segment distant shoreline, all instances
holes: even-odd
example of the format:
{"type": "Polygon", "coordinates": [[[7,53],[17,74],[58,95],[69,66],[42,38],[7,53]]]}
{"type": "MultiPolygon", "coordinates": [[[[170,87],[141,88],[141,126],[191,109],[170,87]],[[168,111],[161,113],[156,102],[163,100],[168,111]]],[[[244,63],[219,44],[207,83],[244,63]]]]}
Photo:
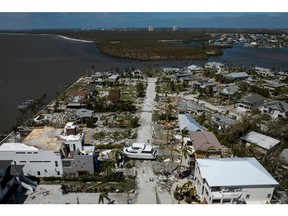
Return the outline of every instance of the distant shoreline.
{"type": "Polygon", "coordinates": [[[28,33],[6,33],[0,32],[0,35],[35,35],[50,36],[56,36],[67,40],[79,42],[90,43],[94,43],[94,41],[84,40],[72,38],[65,36],[57,34],[40,34],[36,33],[38,34],[28,33]]]}

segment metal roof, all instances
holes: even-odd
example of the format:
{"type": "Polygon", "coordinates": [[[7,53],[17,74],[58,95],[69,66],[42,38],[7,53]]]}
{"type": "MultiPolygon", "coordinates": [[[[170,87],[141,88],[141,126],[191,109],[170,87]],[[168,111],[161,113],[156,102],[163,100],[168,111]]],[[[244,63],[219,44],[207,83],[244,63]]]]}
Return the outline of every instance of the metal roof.
{"type": "Polygon", "coordinates": [[[247,78],[250,76],[245,72],[232,72],[234,73],[230,73],[226,75],[223,75],[226,77],[235,79],[240,78],[247,78]]]}
{"type": "Polygon", "coordinates": [[[265,102],[264,101],[265,98],[263,96],[256,94],[253,94],[246,96],[242,98],[238,101],[243,102],[244,102],[253,104],[257,102],[261,101],[265,102]]]}
{"type": "Polygon", "coordinates": [[[275,100],[276,101],[271,101],[262,105],[265,107],[266,107],[270,108],[274,110],[277,110],[281,112],[288,112],[288,103],[287,103],[283,101],[279,101],[275,100]]]}
{"type": "Polygon", "coordinates": [[[190,131],[196,131],[201,130],[199,131],[204,131],[203,127],[190,115],[188,114],[178,114],[178,120],[180,131],[181,131],[185,128],[186,128],[190,131]]]}
{"type": "Polygon", "coordinates": [[[265,135],[252,131],[247,134],[244,136],[240,138],[245,141],[259,146],[263,148],[268,150],[270,149],[279,143],[280,143],[280,141],[271,137],[265,135]]]}
{"type": "Polygon", "coordinates": [[[252,157],[246,158],[221,158],[199,159],[195,159],[198,164],[202,178],[205,178],[210,187],[217,186],[249,186],[272,185],[278,185],[278,183],[270,174],[256,159],[252,157]]]}

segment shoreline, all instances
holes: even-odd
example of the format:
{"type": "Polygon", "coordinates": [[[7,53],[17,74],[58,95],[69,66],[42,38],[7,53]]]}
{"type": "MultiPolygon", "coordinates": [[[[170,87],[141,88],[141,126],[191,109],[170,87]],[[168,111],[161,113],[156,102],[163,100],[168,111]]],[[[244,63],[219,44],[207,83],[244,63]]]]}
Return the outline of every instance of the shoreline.
{"type": "Polygon", "coordinates": [[[49,36],[56,36],[61,38],[64,39],[77,42],[90,43],[94,43],[94,41],[84,40],[72,38],[65,36],[57,34],[53,34],[37,33],[34,34],[30,33],[15,33],[11,32],[3,33],[5,32],[0,32],[0,35],[34,35],[49,36]]]}

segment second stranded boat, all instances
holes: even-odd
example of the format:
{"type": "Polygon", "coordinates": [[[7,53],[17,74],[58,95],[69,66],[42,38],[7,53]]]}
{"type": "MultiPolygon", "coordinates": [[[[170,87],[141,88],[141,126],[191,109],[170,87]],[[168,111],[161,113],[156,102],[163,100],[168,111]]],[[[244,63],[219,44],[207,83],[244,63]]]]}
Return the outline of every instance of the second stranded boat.
{"type": "Polygon", "coordinates": [[[157,150],[150,145],[148,145],[144,143],[133,143],[132,145],[128,147],[124,147],[123,152],[124,150],[124,155],[129,158],[136,159],[152,159],[150,160],[156,159],[156,154],[157,150]]]}

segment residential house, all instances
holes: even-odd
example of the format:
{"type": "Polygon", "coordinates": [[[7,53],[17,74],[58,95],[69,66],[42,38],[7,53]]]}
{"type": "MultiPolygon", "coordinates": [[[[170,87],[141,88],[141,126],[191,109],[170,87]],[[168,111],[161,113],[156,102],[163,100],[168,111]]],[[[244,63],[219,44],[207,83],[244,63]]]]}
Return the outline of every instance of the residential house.
{"type": "Polygon", "coordinates": [[[192,73],[202,73],[203,72],[203,68],[199,66],[195,65],[189,65],[191,66],[187,66],[186,69],[190,71],[192,73]]]}
{"type": "Polygon", "coordinates": [[[249,95],[244,97],[239,100],[236,105],[238,107],[244,108],[248,110],[251,110],[256,108],[260,106],[264,103],[264,99],[266,99],[262,96],[257,94],[251,94],[249,95]]]}
{"type": "Polygon", "coordinates": [[[200,199],[209,204],[239,203],[256,204],[261,204],[270,203],[275,187],[279,185],[278,183],[262,165],[253,157],[249,157],[247,158],[220,158],[196,159],[195,170],[194,175],[196,192],[200,199]]]}
{"type": "Polygon", "coordinates": [[[254,145],[256,150],[262,154],[265,154],[271,149],[275,146],[280,143],[280,141],[271,137],[265,135],[252,131],[242,137],[241,138],[245,143],[246,141],[246,145],[254,145]]]}
{"type": "Polygon", "coordinates": [[[277,82],[278,81],[274,81],[266,80],[266,83],[264,84],[264,88],[269,90],[271,91],[275,91],[277,89],[285,88],[286,86],[286,84],[277,82]]]}
{"type": "Polygon", "coordinates": [[[197,77],[191,75],[191,73],[184,72],[178,73],[178,71],[175,75],[175,79],[177,80],[184,81],[192,81],[197,79],[197,77]]]}
{"type": "Polygon", "coordinates": [[[261,75],[265,77],[270,76],[270,77],[274,77],[275,76],[273,72],[269,69],[260,67],[254,67],[255,72],[259,75],[261,75]]]}
{"type": "Polygon", "coordinates": [[[236,94],[240,92],[240,89],[238,85],[234,84],[227,84],[225,88],[220,91],[220,95],[221,95],[228,98],[233,98],[236,94]]]}
{"type": "Polygon", "coordinates": [[[175,73],[180,71],[181,69],[180,68],[168,67],[161,67],[161,68],[165,74],[175,74],[175,73]]]}
{"type": "Polygon", "coordinates": [[[221,73],[223,70],[224,65],[222,63],[214,62],[209,62],[205,64],[205,68],[211,69],[215,72],[217,73],[221,73]]]}
{"type": "Polygon", "coordinates": [[[259,110],[263,113],[265,113],[269,115],[273,118],[279,118],[279,117],[283,118],[287,118],[288,116],[288,103],[287,103],[283,101],[279,101],[275,100],[276,101],[271,101],[266,103],[259,107],[259,110]]]}
{"type": "Polygon", "coordinates": [[[98,119],[95,117],[94,116],[94,111],[92,110],[84,109],[81,109],[77,110],[75,114],[79,120],[80,119],[84,124],[88,119],[94,118],[92,119],[96,120],[98,119]]]}
{"type": "Polygon", "coordinates": [[[189,131],[204,131],[203,127],[190,115],[188,114],[178,114],[178,124],[181,132],[183,129],[187,129],[189,131]]]}
{"type": "Polygon", "coordinates": [[[222,146],[221,145],[216,137],[213,132],[203,132],[195,131],[197,132],[192,131],[191,133],[190,131],[190,137],[195,154],[196,158],[213,158],[217,157],[217,158],[221,157],[222,146]]]}
{"type": "Polygon", "coordinates": [[[218,113],[214,113],[216,114],[213,114],[211,120],[214,125],[218,126],[219,129],[227,129],[228,127],[233,125],[236,124],[237,121],[233,119],[226,116],[222,115],[218,113]]]}
{"type": "Polygon", "coordinates": [[[68,122],[63,129],[57,129],[52,127],[36,128],[20,143],[5,143],[0,146],[0,158],[6,160],[12,160],[14,164],[23,165],[23,169],[24,175],[29,176],[43,177],[48,176],[63,176],[63,174],[71,174],[78,176],[83,173],[94,173],[94,169],[96,158],[94,150],[95,147],[85,146],[84,143],[84,134],[78,132],[77,127],[74,123],[68,122]],[[64,162],[69,160],[69,163],[64,162]]]}
{"type": "Polygon", "coordinates": [[[205,111],[203,104],[199,104],[196,102],[190,100],[186,100],[182,98],[180,98],[178,102],[179,111],[182,112],[192,112],[196,114],[197,115],[202,115],[206,112],[205,111]]]}
{"type": "Polygon", "coordinates": [[[0,160],[0,204],[8,204],[12,199],[13,201],[14,197],[17,193],[22,191],[21,178],[22,180],[23,174],[23,170],[22,172],[23,165],[12,165],[12,160],[0,160]]]}
{"type": "Polygon", "coordinates": [[[250,76],[245,72],[234,72],[232,73],[231,73],[223,75],[225,77],[229,79],[236,80],[247,80],[250,76]]]}

